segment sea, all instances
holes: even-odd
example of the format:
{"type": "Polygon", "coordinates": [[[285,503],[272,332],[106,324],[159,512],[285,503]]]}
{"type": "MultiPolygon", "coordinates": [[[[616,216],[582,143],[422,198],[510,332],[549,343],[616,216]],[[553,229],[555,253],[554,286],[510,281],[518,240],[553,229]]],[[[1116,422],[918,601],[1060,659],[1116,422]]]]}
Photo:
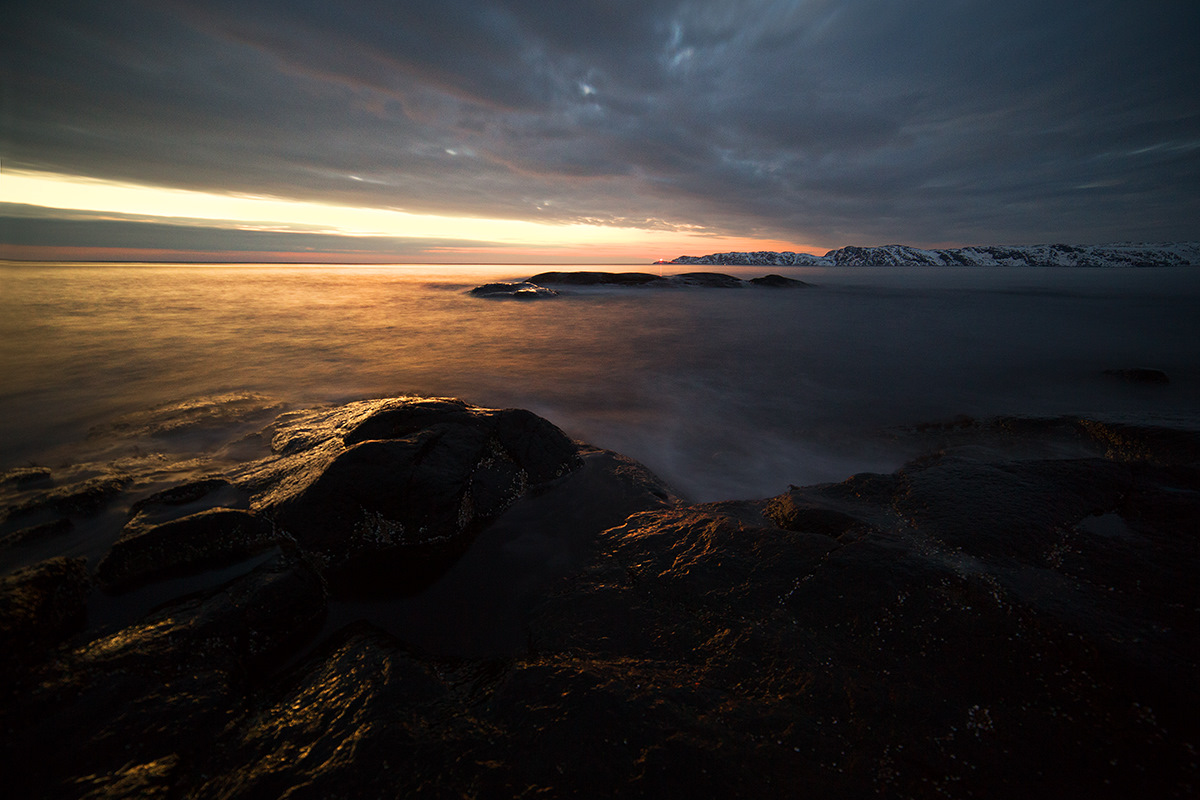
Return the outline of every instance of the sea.
{"type": "MultiPolygon", "coordinates": [[[[0,267],[0,471],[38,464],[52,467],[161,450],[171,458],[220,450],[287,410],[359,399],[405,395],[453,396],[484,407],[527,407],[577,439],[636,458],[693,502],[767,497],[799,485],[841,480],[859,471],[892,471],[915,455],[912,426],[999,415],[1071,415],[1200,427],[1200,268],[1027,268],[975,267],[717,268],[745,279],[773,272],[807,282],[808,288],[590,287],[535,301],[477,298],[467,292],[481,283],[523,279],[548,269],[681,273],[699,268],[670,265],[362,265],[2,263],[0,267]],[[1131,368],[1162,369],[1169,384],[1124,381],[1105,372],[1131,368]]],[[[196,471],[213,469],[201,456],[196,471]]]]}

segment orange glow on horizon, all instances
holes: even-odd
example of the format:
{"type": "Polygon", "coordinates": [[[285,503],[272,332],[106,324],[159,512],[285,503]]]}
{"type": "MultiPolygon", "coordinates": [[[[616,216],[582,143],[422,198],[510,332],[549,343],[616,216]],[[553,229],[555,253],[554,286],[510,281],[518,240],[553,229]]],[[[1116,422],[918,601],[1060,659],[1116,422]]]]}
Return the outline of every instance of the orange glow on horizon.
{"type": "Polygon", "coordinates": [[[778,247],[755,240],[750,242],[730,242],[727,248],[681,250],[673,255],[656,257],[645,255],[653,250],[635,243],[620,247],[582,248],[530,248],[440,247],[401,257],[394,254],[365,251],[314,252],[308,251],[210,250],[47,245],[11,245],[0,243],[0,261],[93,262],[165,262],[375,264],[444,264],[448,265],[477,263],[502,264],[614,264],[651,265],[668,262],[680,255],[702,255],[715,252],[794,249],[781,242],[778,247]]]}
{"type": "Polygon", "coordinates": [[[346,247],[319,251],[243,251],[0,244],[0,258],[15,260],[93,260],[280,261],[320,263],[569,263],[573,262],[650,264],[659,259],[733,251],[778,250],[817,252],[816,248],[779,240],[716,235],[694,226],[681,231],[588,224],[556,224],[522,220],[419,214],[379,208],[354,207],[269,197],[251,197],[145,186],[48,173],[7,170],[0,181],[0,201],[72,211],[142,215],[146,220],[218,229],[286,231],[301,226],[311,232],[344,237],[346,247]],[[432,237],[455,242],[431,247],[422,242],[432,237]],[[396,241],[391,252],[378,246],[380,239],[396,241]],[[372,239],[376,246],[361,249],[354,243],[372,239]]]}

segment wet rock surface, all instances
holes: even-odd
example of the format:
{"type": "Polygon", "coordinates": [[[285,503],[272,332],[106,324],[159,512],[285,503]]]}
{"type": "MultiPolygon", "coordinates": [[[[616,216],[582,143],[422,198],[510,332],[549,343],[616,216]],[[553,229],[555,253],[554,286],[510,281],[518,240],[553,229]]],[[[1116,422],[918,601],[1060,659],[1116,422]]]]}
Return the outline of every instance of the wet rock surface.
{"type": "Polygon", "coordinates": [[[472,289],[468,292],[471,296],[498,299],[532,300],[557,296],[558,292],[529,281],[521,281],[519,282],[501,282],[485,284],[472,289]]]}
{"type": "Polygon", "coordinates": [[[84,560],[59,557],[20,569],[0,580],[0,650],[6,654],[4,668],[0,670],[0,677],[36,660],[41,651],[64,640],[85,627],[86,600],[92,585],[84,560]]]}
{"type": "MultiPolygon", "coordinates": [[[[320,452],[321,470],[307,486],[277,503],[271,502],[261,506],[301,547],[340,574],[339,582],[390,582],[399,593],[421,590],[466,550],[477,533],[519,498],[580,466],[576,446],[555,426],[526,411],[481,409],[453,400],[420,400],[382,408],[360,420],[342,436],[343,449],[326,464],[328,453],[320,452]]],[[[303,474],[313,474],[307,462],[294,467],[303,474]]]]}
{"type": "Polygon", "coordinates": [[[63,650],[13,687],[3,720],[7,754],[20,769],[9,772],[17,796],[82,796],[92,792],[121,795],[118,788],[132,781],[138,792],[163,791],[177,781],[177,769],[188,768],[231,721],[240,718],[247,693],[324,613],[325,593],[319,574],[302,563],[279,559],[209,594],[171,603],[130,626],[63,650]]]}
{"type": "Polygon", "coordinates": [[[284,414],[269,430],[273,453],[217,478],[156,492],[133,508],[130,538],[111,548],[116,555],[143,536],[222,550],[228,516],[273,524],[275,556],[223,584],[167,603],[137,620],[111,629],[84,629],[80,617],[91,581],[81,559],[48,561],[5,578],[5,694],[0,720],[9,786],[20,796],[324,797],[432,796],[696,796],[700,797],[1191,796],[1200,780],[1200,595],[1193,580],[1200,565],[1200,436],[1193,432],[1075,418],[962,420],[912,431],[931,451],[892,474],[864,474],[759,500],[687,505],[635,461],[573,442],[529,412],[477,408],[455,400],[401,398],[284,414]],[[365,536],[362,520],[376,520],[391,535],[365,536]],[[198,507],[236,496],[249,508],[198,507]],[[378,570],[349,569],[351,551],[378,570]]]}
{"type": "Polygon", "coordinates": [[[52,473],[50,469],[45,467],[20,467],[0,473],[0,484],[13,484],[19,486],[26,486],[42,484],[48,484],[52,479],[52,473]]]}
{"type": "MultiPolygon", "coordinates": [[[[91,515],[96,513],[117,496],[130,482],[129,475],[117,474],[97,477],[88,480],[46,491],[26,501],[9,506],[6,511],[6,520],[12,520],[45,517],[49,515],[91,515]]],[[[17,485],[26,485],[21,480],[17,485]]]]}
{"type": "Polygon", "coordinates": [[[135,517],[96,568],[97,578],[106,589],[115,590],[126,589],[152,580],[242,560],[277,544],[278,538],[274,525],[269,519],[244,509],[213,508],[157,525],[139,524],[142,514],[135,517]]]}

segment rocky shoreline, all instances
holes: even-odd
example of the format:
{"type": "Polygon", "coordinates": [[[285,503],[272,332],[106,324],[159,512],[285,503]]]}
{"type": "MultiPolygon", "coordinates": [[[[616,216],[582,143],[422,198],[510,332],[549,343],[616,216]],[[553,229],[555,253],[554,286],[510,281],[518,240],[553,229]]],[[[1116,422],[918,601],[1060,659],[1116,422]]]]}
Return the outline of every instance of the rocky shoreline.
{"type": "Polygon", "coordinates": [[[862,474],[761,499],[690,505],[635,461],[570,440],[551,423],[524,410],[481,408],[446,398],[395,398],[283,414],[263,431],[271,451],[217,474],[138,494],[144,478],[130,470],[60,486],[53,471],[33,467],[4,474],[3,548],[64,536],[71,526],[108,514],[123,526],[101,561],[53,557],[10,573],[0,586],[5,785],[17,797],[375,797],[422,792],[438,796],[897,796],[1190,796],[1200,780],[1200,597],[1194,581],[1200,562],[1200,433],[1079,418],[964,420],[912,430],[928,451],[892,474],[862,474]],[[114,628],[88,617],[96,596],[124,597],[148,586],[179,595],[114,628]],[[216,570],[226,579],[198,590],[183,579],[216,570]]]}

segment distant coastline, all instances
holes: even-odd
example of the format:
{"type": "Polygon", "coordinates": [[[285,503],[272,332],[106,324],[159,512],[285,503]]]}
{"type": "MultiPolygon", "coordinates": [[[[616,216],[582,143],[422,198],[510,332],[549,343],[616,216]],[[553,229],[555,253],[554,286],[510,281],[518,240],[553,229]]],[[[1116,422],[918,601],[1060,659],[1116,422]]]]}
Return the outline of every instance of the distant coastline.
{"type": "Polygon", "coordinates": [[[902,245],[867,247],[849,246],[830,251],[822,256],[805,253],[764,251],[719,253],[700,256],[680,256],[666,263],[691,265],[802,266],[1013,266],[1118,267],[1151,267],[1200,265],[1200,242],[1176,243],[1120,243],[1097,245],[976,246],[946,249],[923,249],[902,245]]]}

